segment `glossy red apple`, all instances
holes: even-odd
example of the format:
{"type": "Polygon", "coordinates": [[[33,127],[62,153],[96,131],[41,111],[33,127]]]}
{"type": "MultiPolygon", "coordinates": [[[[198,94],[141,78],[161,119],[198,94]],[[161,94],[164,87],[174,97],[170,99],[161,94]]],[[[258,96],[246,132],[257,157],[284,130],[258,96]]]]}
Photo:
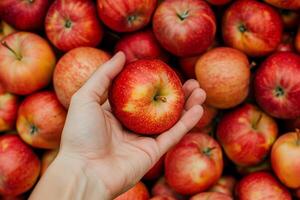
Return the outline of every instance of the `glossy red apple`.
{"type": "Polygon", "coordinates": [[[191,197],[190,200],[233,200],[233,198],[225,194],[217,192],[202,192],[204,193],[200,193],[191,197]]]}
{"type": "Polygon", "coordinates": [[[60,140],[66,117],[67,112],[58,100],[54,92],[50,91],[44,91],[42,92],[38,92],[26,97],[24,101],[21,104],[18,113],[17,124],[16,124],[18,132],[22,139],[27,143],[34,147],[50,149],[58,148],[60,144],[60,140]]]}
{"type": "Polygon", "coordinates": [[[198,55],[203,52],[207,50],[212,43],[213,43],[216,31],[216,23],[214,13],[206,2],[202,0],[194,1],[196,0],[164,0],[159,6],[155,12],[153,20],[153,30],[156,37],[163,47],[172,53],[178,56],[189,56],[198,55]]]}
{"type": "Polygon", "coordinates": [[[151,198],[149,199],[151,200],[176,200],[176,199],[170,196],[155,196],[151,198]]]}
{"type": "Polygon", "coordinates": [[[300,77],[300,56],[293,53],[287,52],[280,52],[272,55],[265,60],[258,69],[255,76],[254,81],[254,90],[256,99],[258,103],[263,109],[264,111],[273,116],[279,118],[288,119],[300,117],[300,79],[297,77],[300,77]]]}
{"type": "Polygon", "coordinates": [[[290,132],[282,135],[278,139],[274,144],[272,148],[271,157],[271,161],[272,167],[274,171],[277,176],[287,187],[291,188],[296,189],[300,188],[300,133],[298,129],[294,132],[290,132]]]}
{"type": "Polygon", "coordinates": [[[185,76],[190,79],[196,79],[195,68],[195,66],[200,56],[198,55],[199,56],[182,57],[179,58],[179,66],[185,76]]]}
{"type": "Polygon", "coordinates": [[[292,200],[292,198],[288,190],[279,183],[270,173],[264,172],[255,172],[243,178],[238,184],[236,191],[237,198],[240,200],[292,200]]]}
{"type": "Polygon", "coordinates": [[[165,160],[165,174],[167,182],[175,191],[181,194],[192,195],[206,190],[216,183],[221,176],[223,168],[223,163],[222,152],[220,147],[218,143],[211,137],[206,134],[200,133],[190,133],[185,135],[181,141],[172,149],[167,153],[165,160]]]}
{"type": "Polygon", "coordinates": [[[146,26],[150,21],[157,4],[157,0],[97,0],[98,9],[98,13],[103,23],[111,29],[118,32],[131,32],[136,31],[146,26]]]}
{"type": "Polygon", "coordinates": [[[7,22],[16,28],[20,30],[24,30],[28,31],[31,30],[42,29],[45,17],[49,6],[50,6],[51,0],[1,0],[0,3],[0,18],[7,22]]]}
{"type": "Polygon", "coordinates": [[[300,8],[300,1],[298,0],[263,0],[266,2],[276,7],[284,9],[297,10],[299,10],[300,8]]]}
{"type": "Polygon", "coordinates": [[[149,193],[145,185],[141,182],[140,182],[126,192],[122,194],[113,200],[149,200],[149,193]]]}
{"type": "Polygon", "coordinates": [[[264,56],[274,51],[280,43],[282,35],[282,21],[280,16],[277,11],[270,6],[261,2],[253,0],[242,0],[240,1],[236,1],[227,9],[225,14],[223,17],[222,32],[224,41],[227,45],[240,50],[244,52],[250,56],[264,56]]]}
{"type": "Polygon", "coordinates": [[[4,90],[0,84],[0,131],[6,131],[14,129],[16,120],[17,119],[17,115],[19,104],[19,98],[15,95],[9,93],[4,90]]]}
{"type": "Polygon", "coordinates": [[[243,166],[250,166],[258,164],[263,161],[270,151],[272,146],[276,139],[278,134],[278,128],[276,122],[274,120],[259,109],[257,107],[250,104],[246,104],[226,114],[220,121],[218,125],[217,132],[217,136],[226,154],[235,164],[243,166]]]}
{"type": "MultiPolygon", "coordinates": [[[[54,88],[56,93],[59,100],[65,108],[68,108],[73,95],[88,79],[101,65],[110,59],[110,55],[107,53],[101,50],[89,47],[81,47],[72,50],[65,54],[58,62],[55,68],[53,79],[54,88]]],[[[103,99],[102,102],[103,102],[107,99],[103,99]]]]}
{"type": "Polygon", "coordinates": [[[148,180],[153,180],[159,178],[163,172],[164,164],[164,160],[165,156],[162,156],[156,164],[144,175],[143,179],[148,180]]]}
{"type": "Polygon", "coordinates": [[[295,51],[294,48],[294,39],[291,33],[289,32],[285,32],[282,37],[282,41],[281,42],[277,48],[277,51],[282,52],[291,52],[295,51]]]}
{"type": "Polygon", "coordinates": [[[98,45],[102,39],[103,35],[102,28],[99,21],[97,17],[97,13],[96,8],[92,0],[56,0],[51,6],[47,14],[45,22],[45,29],[48,37],[51,42],[59,49],[63,51],[68,51],[74,48],[84,46],[89,46],[94,47],[98,45]]]}
{"type": "Polygon", "coordinates": [[[215,185],[210,188],[209,191],[210,192],[216,192],[225,194],[231,197],[233,196],[234,189],[237,181],[233,176],[222,176],[215,185]]]}
{"type": "Polygon", "coordinates": [[[166,182],[164,177],[162,177],[156,182],[152,188],[151,194],[154,196],[167,196],[172,197],[177,200],[183,200],[185,199],[184,196],[181,195],[177,193],[169,186],[167,182],[166,182]]]}
{"type": "Polygon", "coordinates": [[[15,196],[25,192],[29,190],[35,183],[39,175],[40,171],[40,162],[38,158],[34,153],[29,146],[24,143],[15,133],[11,135],[6,135],[0,136],[0,178],[1,176],[0,193],[1,195],[10,196],[15,196]]]}
{"type": "Polygon", "coordinates": [[[250,65],[247,56],[241,52],[235,49],[226,47],[218,47],[220,48],[215,48],[202,55],[197,62],[195,70],[197,79],[202,88],[204,89],[207,95],[206,103],[211,106],[222,109],[227,108],[231,108],[236,106],[245,100],[248,94],[249,89],[250,75],[250,65]]]}
{"type": "Polygon", "coordinates": [[[15,32],[16,30],[11,26],[4,21],[2,20],[0,20],[0,41],[6,37],[8,35],[15,32]]]}
{"type": "Polygon", "coordinates": [[[179,119],[182,113],[184,102],[184,96],[180,80],[174,71],[166,64],[159,60],[139,60],[126,65],[125,67],[119,75],[113,81],[109,94],[109,100],[113,113],[124,126],[136,133],[150,135],[162,133],[172,127],[179,119]]]}
{"type": "Polygon", "coordinates": [[[199,130],[200,130],[208,126],[212,123],[213,120],[216,116],[218,112],[219,111],[215,108],[208,105],[204,103],[202,106],[203,108],[203,114],[201,118],[198,122],[195,127],[196,128],[199,130]]]}
{"type": "Polygon", "coordinates": [[[52,149],[54,150],[49,150],[44,153],[42,157],[41,164],[41,175],[43,175],[46,171],[47,169],[54,160],[56,157],[59,151],[58,149],[52,149]]]}
{"type": "Polygon", "coordinates": [[[130,34],[122,38],[117,44],[115,48],[115,52],[121,51],[125,53],[126,57],[126,62],[127,64],[140,59],[159,59],[165,62],[168,62],[169,58],[169,57],[166,52],[162,49],[151,30],[146,30],[148,31],[135,32],[137,33],[130,34]]]}
{"type": "Polygon", "coordinates": [[[231,0],[206,0],[207,2],[213,5],[217,6],[221,6],[227,4],[231,2],[231,0]]]}
{"type": "Polygon", "coordinates": [[[300,13],[296,11],[284,9],[280,9],[280,11],[279,11],[285,28],[292,29],[292,28],[296,28],[298,26],[300,18],[300,13]]]}
{"type": "Polygon", "coordinates": [[[50,46],[46,40],[35,34],[26,32],[18,32],[8,36],[1,42],[0,47],[0,80],[6,90],[12,93],[23,95],[29,94],[46,86],[50,83],[56,60],[55,56],[50,46]]]}
{"type": "Polygon", "coordinates": [[[300,52],[300,25],[299,25],[297,34],[295,40],[295,46],[299,54],[300,52]]]}

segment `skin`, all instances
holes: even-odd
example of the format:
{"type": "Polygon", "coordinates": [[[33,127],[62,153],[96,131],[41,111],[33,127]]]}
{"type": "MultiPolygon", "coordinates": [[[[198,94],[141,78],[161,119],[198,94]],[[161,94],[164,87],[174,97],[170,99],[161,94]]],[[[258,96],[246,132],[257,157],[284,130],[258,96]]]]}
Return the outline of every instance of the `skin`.
{"type": "Polygon", "coordinates": [[[120,32],[131,32],[136,31],[146,26],[150,21],[157,4],[157,0],[101,0],[97,0],[98,13],[103,23],[110,28],[115,31],[120,32]]]}
{"type": "Polygon", "coordinates": [[[258,164],[266,158],[271,148],[272,144],[274,143],[277,137],[278,133],[278,128],[276,122],[270,117],[264,113],[256,107],[250,104],[245,104],[244,106],[237,108],[229,113],[225,114],[218,125],[217,132],[217,136],[224,149],[226,154],[235,164],[243,166],[250,166],[258,164]]]}
{"type": "Polygon", "coordinates": [[[138,182],[135,186],[126,192],[122,194],[113,200],[148,200],[150,197],[149,193],[146,187],[142,182],[138,182]]]}
{"type": "Polygon", "coordinates": [[[55,150],[49,150],[44,153],[41,160],[41,175],[43,175],[46,171],[47,169],[54,160],[56,157],[59,151],[58,149],[53,149],[55,150]]]}
{"type": "Polygon", "coordinates": [[[296,10],[300,9],[300,2],[296,0],[263,0],[266,2],[270,4],[279,8],[287,9],[296,10]]]}
{"type": "MultiPolygon", "coordinates": [[[[17,114],[19,105],[19,99],[17,96],[4,91],[1,91],[0,92],[0,131],[6,131],[11,130],[15,127],[15,123],[17,118],[17,114]]],[[[0,85],[0,90],[1,90],[1,86],[0,85]]]]}
{"type": "Polygon", "coordinates": [[[164,160],[165,156],[162,156],[156,164],[143,176],[144,181],[145,180],[154,180],[158,178],[162,175],[164,166],[164,160]]]}
{"type": "Polygon", "coordinates": [[[179,65],[184,74],[187,78],[191,78],[195,79],[196,78],[195,71],[195,67],[196,63],[200,56],[192,56],[190,57],[183,57],[179,58],[179,61],[180,65],[179,65]]]}
{"type": "Polygon", "coordinates": [[[196,124],[199,119],[199,112],[203,112],[201,105],[205,98],[205,94],[199,87],[198,83],[193,80],[188,81],[183,87],[186,99],[185,110],[180,120],[169,130],[155,138],[139,136],[123,128],[116,118],[112,115],[110,107],[107,103],[101,106],[100,102],[112,81],[122,69],[126,59],[123,53],[118,53],[109,61],[96,71],[88,81],[73,95],[62,137],[62,141],[58,156],[50,166],[40,181],[31,195],[30,200],[76,199],[78,197],[85,199],[96,199],[109,200],[126,191],[138,182],[142,177],[159,159],[169,148],[175,144],[196,124]]]}
{"type": "Polygon", "coordinates": [[[0,42],[5,37],[10,34],[15,32],[16,30],[11,26],[4,21],[2,19],[0,22],[0,42]]]}
{"type": "MultiPolygon", "coordinates": [[[[110,55],[107,53],[101,50],[89,47],[81,47],[72,50],[65,54],[58,62],[55,68],[53,79],[54,88],[56,93],[59,100],[65,108],[68,108],[71,100],[72,95],[78,90],[99,67],[104,63],[110,59],[110,55]]],[[[106,95],[101,102],[102,103],[107,99],[106,95]]]]}
{"type": "Polygon", "coordinates": [[[175,198],[168,196],[157,196],[150,198],[150,200],[177,200],[175,198]]]}
{"type": "Polygon", "coordinates": [[[200,57],[201,58],[197,61],[195,70],[197,79],[202,88],[206,91],[207,95],[206,103],[213,107],[222,109],[235,107],[239,104],[244,101],[248,94],[250,78],[250,65],[247,56],[241,52],[235,49],[226,47],[219,47],[221,48],[216,48],[209,51],[200,57]]]}
{"type": "Polygon", "coordinates": [[[233,200],[233,198],[224,194],[217,192],[203,192],[205,193],[200,193],[191,197],[190,200],[233,200]]]}
{"type": "Polygon", "coordinates": [[[162,46],[169,51],[174,54],[178,56],[191,56],[198,55],[203,52],[207,50],[212,43],[213,43],[216,31],[216,23],[214,14],[209,5],[204,1],[184,0],[186,1],[176,0],[167,0],[162,2],[155,12],[153,19],[153,30],[156,37],[162,46]]]}
{"type": "Polygon", "coordinates": [[[45,20],[45,27],[46,33],[50,41],[59,49],[66,52],[77,47],[86,46],[95,47],[101,42],[103,35],[103,31],[97,16],[97,12],[94,3],[90,0],[58,0],[53,3],[49,9],[48,13],[45,20]]]}

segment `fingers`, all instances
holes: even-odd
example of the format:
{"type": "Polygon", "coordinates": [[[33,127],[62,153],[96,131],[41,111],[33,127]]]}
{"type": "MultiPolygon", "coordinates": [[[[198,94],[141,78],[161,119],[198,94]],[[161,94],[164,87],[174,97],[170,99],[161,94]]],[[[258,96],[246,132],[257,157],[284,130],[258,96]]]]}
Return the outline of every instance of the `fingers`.
{"type": "Polygon", "coordinates": [[[184,95],[186,100],[187,100],[192,93],[193,90],[197,88],[199,88],[199,84],[198,81],[194,80],[195,79],[191,79],[187,81],[186,81],[183,86],[184,95]]]}
{"type": "Polygon", "coordinates": [[[104,96],[106,96],[106,92],[111,82],[114,78],[122,69],[125,63],[126,58],[125,57],[124,53],[120,52],[116,54],[112,57],[112,58],[97,69],[89,79],[77,92],[77,93],[82,94],[87,101],[95,101],[99,102],[99,103],[105,99],[104,96]]]}
{"type": "Polygon", "coordinates": [[[195,105],[203,104],[206,98],[206,94],[203,89],[199,88],[195,88],[197,89],[194,89],[189,97],[186,101],[185,106],[185,110],[187,110],[191,108],[195,105]]]}
{"type": "Polygon", "coordinates": [[[200,119],[203,114],[203,108],[199,105],[198,104],[193,106],[193,107],[186,111],[179,121],[170,129],[164,133],[163,133],[157,137],[157,144],[160,150],[161,155],[162,155],[168,151],[172,146],[179,142],[182,137],[190,130],[193,128],[200,119]]]}

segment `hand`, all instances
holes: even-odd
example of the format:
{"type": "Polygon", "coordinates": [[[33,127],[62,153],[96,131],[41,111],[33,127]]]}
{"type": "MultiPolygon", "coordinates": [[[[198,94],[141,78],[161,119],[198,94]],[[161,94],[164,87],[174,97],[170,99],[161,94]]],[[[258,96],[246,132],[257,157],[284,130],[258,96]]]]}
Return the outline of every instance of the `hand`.
{"type": "Polygon", "coordinates": [[[158,160],[163,155],[187,133],[198,121],[202,115],[203,111],[201,105],[205,99],[205,94],[203,90],[199,88],[198,82],[194,80],[190,80],[185,83],[183,87],[186,100],[185,109],[180,120],[170,129],[155,138],[138,135],[124,129],[112,113],[108,102],[100,105],[101,100],[106,96],[109,87],[112,80],[123,68],[125,61],[125,57],[123,53],[118,53],[109,61],[100,67],[85,84],[72,98],[65,126],[63,131],[61,147],[59,155],[65,159],[71,159],[84,163],[85,175],[92,177],[96,177],[103,185],[109,197],[114,198],[131,187],[139,181],[143,176],[158,160]]]}

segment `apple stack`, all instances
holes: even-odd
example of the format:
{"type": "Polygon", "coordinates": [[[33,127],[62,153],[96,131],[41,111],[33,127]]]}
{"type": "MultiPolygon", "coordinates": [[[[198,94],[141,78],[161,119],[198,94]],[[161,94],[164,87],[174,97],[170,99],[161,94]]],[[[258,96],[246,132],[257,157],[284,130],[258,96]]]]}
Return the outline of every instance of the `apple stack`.
{"type": "MultiPolygon", "coordinates": [[[[202,117],[195,127],[176,145],[159,160],[137,185],[118,197],[117,200],[230,200],[234,199],[247,200],[283,200],[300,199],[300,16],[300,0],[294,0],[92,0],[0,0],[0,132],[0,199],[20,200],[28,198],[33,187],[57,155],[62,132],[72,95],[82,86],[95,70],[108,60],[118,51],[123,51],[126,56],[126,67],[115,80],[108,94],[113,113],[124,126],[139,134],[149,134],[156,135],[169,128],[177,121],[181,113],[172,116],[162,113],[174,110],[183,110],[184,99],[181,82],[190,79],[196,79],[205,91],[207,97],[203,106],[204,112],[202,117]],[[147,84],[153,84],[158,78],[165,87],[156,92],[155,100],[169,103],[161,106],[157,116],[165,125],[155,124],[152,119],[147,119],[149,123],[141,123],[144,114],[134,112],[134,104],[120,105],[119,99],[128,98],[121,92],[131,85],[130,80],[147,84]],[[132,117],[128,123],[126,112],[131,112],[132,117]]],[[[107,100],[102,98],[101,103],[107,100]]]]}

